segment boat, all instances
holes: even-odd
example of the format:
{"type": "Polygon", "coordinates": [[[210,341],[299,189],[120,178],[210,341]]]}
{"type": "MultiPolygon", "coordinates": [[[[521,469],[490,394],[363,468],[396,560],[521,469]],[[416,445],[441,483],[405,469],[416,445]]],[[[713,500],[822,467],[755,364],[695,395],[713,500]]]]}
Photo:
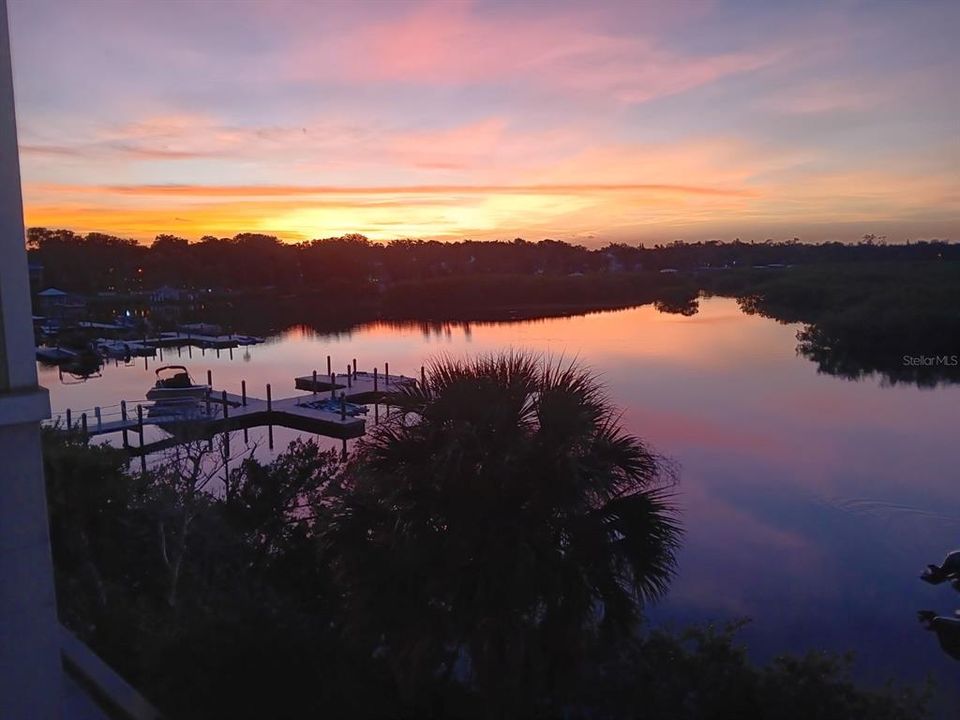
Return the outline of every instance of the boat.
{"type": "Polygon", "coordinates": [[[306,407],[317,410],[338,414],[342,411],[344,415],[351,417],[356,417],[367,414],[369,408],[365,406],[352,403],[333,398],[324,398],[324,399],[300,401],[298,405],[302,407],[306,407]]]}
{"type": "Polygon", "coordinates": [[[52,364],[57,364],[64,362],[73,358],[77,355],[77,351],[59,347],[39,346],[36,349],[36,357],[40,360],[52,364]]]}
{"type": "Polygon", "coordinates": [[[264,338],[256,336],[240,335],[235,334],[231,336],[240,346],[261,344],[265,342],[264,338]]]}
{"type": "Polygon", "coordinates": [[[146,398],[153,401],[178,400],[185,398],[201,399],[207,396],[211,388],[205,384],[196,384],[190,376],[185,366],[179,365],[170,365],[157,368],[155,385],[146,394],[146,398]]]}

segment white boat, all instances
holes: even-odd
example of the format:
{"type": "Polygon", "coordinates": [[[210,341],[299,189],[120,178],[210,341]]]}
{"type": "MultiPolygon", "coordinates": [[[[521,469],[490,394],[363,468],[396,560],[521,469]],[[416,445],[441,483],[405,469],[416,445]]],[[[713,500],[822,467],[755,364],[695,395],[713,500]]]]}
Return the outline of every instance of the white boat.
{"type": "Polygon", "coordinates": [[[146,394],[147,399],[161,402],[167,400],[190,398],[203,399],[209,394],[210,388],[207,384],[195,384],[185,366],[178,365],[162,366],[156,370],[156,383],[146,394]]]}

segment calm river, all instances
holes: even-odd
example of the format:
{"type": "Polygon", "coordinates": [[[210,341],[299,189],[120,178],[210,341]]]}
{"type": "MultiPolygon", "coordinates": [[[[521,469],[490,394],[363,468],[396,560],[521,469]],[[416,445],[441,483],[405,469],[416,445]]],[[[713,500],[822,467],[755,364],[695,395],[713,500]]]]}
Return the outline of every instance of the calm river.
{"type": "MultiPolygon", "coordinates": [[[[927,608],[949,614],[960,598],[946,586],[932,587],[917,580],[921,569],[960,543],[960,384],[928,390],[906,385],[886,386],[876,378],[855,382],[816,373],[816,365],[795,354],[796,327],[741,313],[733,300],[708,299],[693,318],[660,313],[651,306],[575,317],[504,323],[394,326],[376,323],[331,336],[295,329],[270,339],[267,344],[215,353],[165,351],[165,361],[186,363],[199,381],[212,369],[215,388],[238,392],[243,378],[254,396],[271,382],[275,398],[294,395],[293,377],[324,369],[328,353],[339,370],[355,357],[361,370],[389,363],[392,373],[416,374],[424,360],[436,354],[464,355],[523,348],[579,360],[599,373],[629,428],[679,465],[678,499],[686,532],[677,575],[667,599],[649,613],[653,622],[667,624],[752,618],[741,636],[755,657],[764,660],[784,650],[830,649],[855,651],[857,677],[875,683],[887,678],[918,681],[931,674],[940,685],[942,706],[960,707],[956,663],[939,650],[935,637],[918,626],[915,611],[927,608]]],[[[140,400],[152,382],[155,359],[103,367],[102,376],[72,385],[61,381],[56,370],[40,367],[41,382],[50,389],[53,410],[90,408],[140,400]]],[[[279,450],[298,433],[276,429],[274,446],[279,450]]],[[[266,454],[264,432],[249,432],[266,454]]]]}

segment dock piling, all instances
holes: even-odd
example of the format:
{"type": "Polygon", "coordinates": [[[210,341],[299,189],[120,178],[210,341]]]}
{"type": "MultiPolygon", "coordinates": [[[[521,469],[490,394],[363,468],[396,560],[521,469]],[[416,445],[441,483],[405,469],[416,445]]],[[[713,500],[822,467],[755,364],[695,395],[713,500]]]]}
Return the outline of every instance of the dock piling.
{"type": "Polygon", "coordinates": [[[312,394],[315,395],[317,394],[317,372],[315,369],[312,374],[312,379],[313,383],[312,394]]]}
{"type": "Polygon", "coordinates": [[[207,383],[208,387],[212,389],[212,370],[208,369],[207,372],[207,383]]]}
{"type": "Polygon", "coordinates": [[[225,421],[229,418],[229,414],[227,398],[227,393],[224,389],[221,396],[223,407],[223,417],[225,421]]]}
{"type": "Polygon", "coordinates": [[[327,355],[326,359],[327,363],[327,373],[329,376],[332,372],[331,356],[327,355]]]}
{"type": "Polygon", "coordinates": [[[158,348],[160,362],[163,362],[164,358],[163,357],[163,348],[161,344],[158,348]]]}
{"type": "Polygon", "coordinates": [[[330,376],[330,396],[331,400],[335,399],[335,393],[336,373],[331,371],[330,376]]]}
{"type": "Polygon", "coordinates": [[[121,400],[120,404],[121,412],[121,418],[123,425],[122,433],[123,441],[123,447],[128,449],[129,445],[128,432],[126,425],[128,419],[126,403],[126,400],[121,400]]]}
{"type": "Polygon", "coordinates": [[[142,474],[146,474],[146,454],[144,450],[144,436],[143,413],[142,405],[138,404],[137,407],[138,429],[139,443],[139,449],[141,469],[142,474]]]}
{"type": "Polygon", "coordinates": [[[86,413],[81,413],[81,428],[84,439],[88,439],[88,432],[87,417],[86,413]]]}
{"type": "Polygon", "coordinates": [[[385,385],[389,386],[390,382],[389,371],[389,363],[385,361],[385,385]]]}
{"type": "Polygon", "coordinates": [[[422,364],[420,369],[421,383],[421,392],[425,392],[426,390],[425,368],[422,364]]]}
{"type": "Polygon", "coordinates": [[[68,408],[65,413],[66,417],[66,422],[67,428],[68,430],[72,430],[72,425],[71,410],[68,408]]]}
{"type": "Polygon", "coordinates": [[[242,406],[247,407],[246,381],[245,380],[241,380],[241,392],[242,406]]]}
{"type": "Polygon", "coordinates": [[[351,369],[349,365],[348,365],[346,374],[347,378],[347,386],[348,388],[352,388],[352,380],[351,369]]]}
{"type": "Polygon", "coordinates": [[[357,369],[357,362],[356,358],[352,358],[352,371],[354,378],[356,377],[357,369]]]}
{"type": "Polygon", "coordinates": [[[98,406],[94,408],[95,417],[97,426],[97,430],[99,433],[102,429],[102,423],[101,408],[98,406]]]}
{"type": "Polygon", "coordinates": [[[341,391],[340,398],[340,417],[341,421],[346,420],[346,404],[345,393],[341,391]]]}
{"type": "Polygon", "coordinates": [[[378,390],[378,370],[375,366],[373,373],[374,392],[375,394],[378,390]]]}
{"type": "Polygon", "coordinates": [[[267,405],[267,409],[268,413],[272,411],[272,403],[271,386],[269,383],[266,385],[267,405]]]}

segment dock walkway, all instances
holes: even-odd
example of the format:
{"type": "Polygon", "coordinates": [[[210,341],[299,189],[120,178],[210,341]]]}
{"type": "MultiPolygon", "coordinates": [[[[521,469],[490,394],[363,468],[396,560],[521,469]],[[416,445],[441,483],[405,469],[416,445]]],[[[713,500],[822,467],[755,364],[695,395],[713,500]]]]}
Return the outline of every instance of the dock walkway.
{"type": "Polygon", "coordinates": [[[354,371],[342,375],[332,374],[326,376],[318,374],[298,377],[295,380],[295,388],[314,392],[330,392],[338,397],[342,394],[348,402],[372,402],[380,400],[384,395],[405,385],[415,384],[417,379],[403,375],[384,375],[375,370],[374,372],[354,371]]]}

